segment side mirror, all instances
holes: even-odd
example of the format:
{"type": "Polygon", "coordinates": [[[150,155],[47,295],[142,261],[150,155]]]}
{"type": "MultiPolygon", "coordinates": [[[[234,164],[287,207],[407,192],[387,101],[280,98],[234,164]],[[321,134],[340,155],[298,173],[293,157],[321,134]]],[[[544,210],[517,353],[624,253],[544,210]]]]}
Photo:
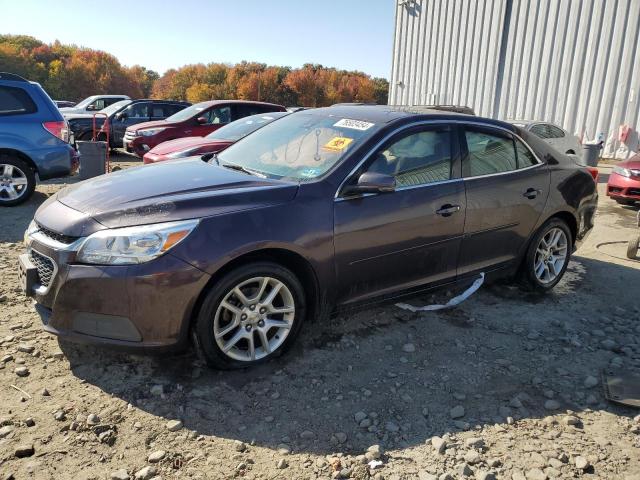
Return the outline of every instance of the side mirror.
{"type": "Polygon", "coordinates": [[[366,172],[360,175],[360,176],[355,184],[346,186],[343,190],[342,195],[345,196],[349,196],[367,193],[386,193],[395,191],[396,186],[396,182],[393,176],[381,173],[371,172],[366,172]]]}
{"type": "Polygon", "coordinates": [[[86,108],[87,111],[92,111],[96,110],[96,109],[95,105],[91,104],[92,105],[88,105],[86,108]]]}
{"type": "Polygon", "coordinates": [[[201,125],[207,123],[207,118],[205,117],[198,117],[196,120],[197,123],[201,125]]]}
{"type": "Polygon", "coordinates": [[[124,121],[122,120],[126,119],[126,113],[122,112],[118,112],[115,116],[115,119],[119,121],[124,121]]]}

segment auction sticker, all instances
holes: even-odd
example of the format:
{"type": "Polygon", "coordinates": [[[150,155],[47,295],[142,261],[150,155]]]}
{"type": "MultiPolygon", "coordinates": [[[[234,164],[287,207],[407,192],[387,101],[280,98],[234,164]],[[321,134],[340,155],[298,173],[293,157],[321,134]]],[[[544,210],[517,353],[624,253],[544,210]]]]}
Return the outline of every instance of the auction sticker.
{"type": "Polygon", "coordinates": [[[353,140],[352,138],[344,137],[334,137],[327,143],[323,147],[323,149],[336,152],[339,152],[345,149],[353,140]]]}
{"type": "Polygon", "coordinates": [[[336,127],[340,127],[353,129],[363,131],[367,130],[376,124],[368,122],[358,120],[348,119],[341,119],[332,126],[336,127]]]}

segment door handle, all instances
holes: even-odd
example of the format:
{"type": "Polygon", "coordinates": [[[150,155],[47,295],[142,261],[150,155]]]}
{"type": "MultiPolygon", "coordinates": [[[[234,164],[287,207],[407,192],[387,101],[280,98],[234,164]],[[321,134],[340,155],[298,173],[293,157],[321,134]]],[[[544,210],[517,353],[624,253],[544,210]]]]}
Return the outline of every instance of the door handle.
{"type": "Polygon", "coordinates": [[[523,196],[529,199],[535,199],[540,192],[541,194],[541,191],[537,189],[532,188],[528,188],[523,194],[523,196]]]}
{"type": "Polygon", "coordinates": [[[461,207],[459,205],[445,204],[440,209],[436,210],[436,214],[437,214],[444,217],[448,217],[457,212],[460,211],[461,207]]]}

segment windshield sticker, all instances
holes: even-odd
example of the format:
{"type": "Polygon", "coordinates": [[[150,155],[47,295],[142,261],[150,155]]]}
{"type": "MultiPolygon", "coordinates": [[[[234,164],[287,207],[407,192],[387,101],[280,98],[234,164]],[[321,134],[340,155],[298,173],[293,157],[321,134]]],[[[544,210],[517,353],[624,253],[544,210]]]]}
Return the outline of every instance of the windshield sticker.
{"type": "Polygon", "coordinates": [[[327,143],[323,147],[323,149],[335,152],[339,152],[345,149],[353,140],[352,138],[342,137],[334,137],[327,143]]]}
{"type": "Polygon", "coordinates": [[[309,168],[305,169],[300,172],[300,176],[306,178],[311,178],[315,177],[319,174],[319,170],[314,168],[309,168]]]}
{"type": "Polygon", "coordinates": [[[336,127],[340,127],[353,129],[363,131],[367,130],[376,124],[368,122],[358,120],[348,119],[341,119],[332,126],[336,127]]]}

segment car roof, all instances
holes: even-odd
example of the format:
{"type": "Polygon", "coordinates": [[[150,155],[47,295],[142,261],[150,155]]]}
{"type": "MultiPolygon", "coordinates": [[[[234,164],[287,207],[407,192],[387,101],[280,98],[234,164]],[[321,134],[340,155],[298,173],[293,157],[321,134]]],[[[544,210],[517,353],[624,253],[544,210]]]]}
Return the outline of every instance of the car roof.
{"type": "Polygon", "coordinates": [[[424,120],[450,120],[455,121],[466,120],[476,123],[485,123],[489,125],[493,125],[512,130],[514,128],[511,124],[498,120],[459,113],[447,111],[431,109],[420,106],[399,106],[377,105],[346,105],[342,104],[333,106],[302,111],[301,113],[329,115],[342,118],[346,118],[380,124],[386,124],[398,121],[414,118],[424,120]]]}
{"type": "Polygon", "coordinates": [[[201,106],[208,107],[213,105],[224,104],[238,104],[259,105],[281,107],[281,105],[273,103],[256,101],[242,100],[237,100],[230,99],[226,100],[212,100],[200,102],[196,103],[201,106]]]}
{"type": "Polygon", "coordinates": [[[131,101],[133,102],[131,103],[143,102],[164,103],[171,103],[178,104],[191,105],[189,102],[176,100],[171,100],[151,99],[136,99],[131,101]]]}

